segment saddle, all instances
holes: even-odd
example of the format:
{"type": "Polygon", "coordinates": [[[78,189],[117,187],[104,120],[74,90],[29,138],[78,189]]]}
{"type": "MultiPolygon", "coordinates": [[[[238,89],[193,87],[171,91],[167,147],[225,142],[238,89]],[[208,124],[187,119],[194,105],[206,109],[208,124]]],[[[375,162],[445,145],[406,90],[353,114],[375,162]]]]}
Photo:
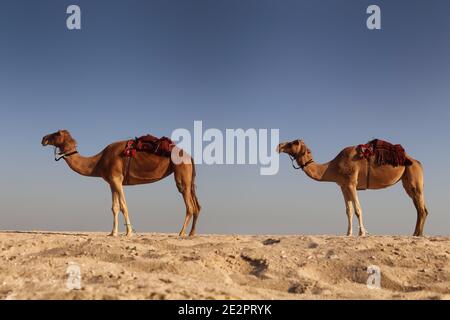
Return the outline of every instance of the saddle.
{"type": "Polygon", "coordinates": [[[392,144],[386,141],[375,139],[366,144],[362,144],[358,145],[356,149],[360,158],[369,159],[374,156],[375,158],[375,163],[378,165],[392,165],[393,167],[402,166],[407,166],[412,165],[412,162],[406,157],[406,153],[403,147],[399,144],[392,144]]]}
{"type": "Polygon", "coordinates": [[[128,140],[125,148],[123,152],[124,156],[129,157],[135,157],[137,152],[145,152],[154,154],[159,156],[166,157],[170,157],[172,150],[175,146],[172,140],[164,136],[160,138],[147,134],[149,135],[142,136],[133,140],[128,140]]]}

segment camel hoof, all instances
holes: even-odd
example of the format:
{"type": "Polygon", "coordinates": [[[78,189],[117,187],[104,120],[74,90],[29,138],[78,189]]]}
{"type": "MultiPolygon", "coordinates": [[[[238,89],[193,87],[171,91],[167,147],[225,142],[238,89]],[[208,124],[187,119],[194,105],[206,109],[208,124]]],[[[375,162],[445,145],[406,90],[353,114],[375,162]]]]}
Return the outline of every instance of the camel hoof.
{"type": "Polygon", "coordinates": [[[185,237],[186,236],[184,232],[180,232],[179,235],[179,237],[185,237]]]}
{"type": "Polygon", "coordinates": [[[133,234],[132,232],[128,232],[128,234],[127,232],[125,236],[128,238],[130,238],[134,235],[133,234]]]}
{"type": "Polygon", "coordinates": [[[193,233],[189,233],[189,237],[194,237],[195,236],[195,232],[193,233]]]}
{"type": "Polygon", "coordinates": [[[118,233],[116,232],[111,232],[111,233],[107,235],[110,237],[117,237],[118,235],[118,233]]]}

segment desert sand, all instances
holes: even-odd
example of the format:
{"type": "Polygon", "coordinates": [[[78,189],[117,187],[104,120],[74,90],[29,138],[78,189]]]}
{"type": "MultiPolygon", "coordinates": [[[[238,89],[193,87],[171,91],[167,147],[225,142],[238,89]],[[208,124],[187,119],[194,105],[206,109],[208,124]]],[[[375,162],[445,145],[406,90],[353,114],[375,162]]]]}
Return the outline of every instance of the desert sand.
{"type": "Polygon", "coordinates": [[[123,236],[115,238],[107,237],[105,233],[26,232],[2,231],[0,235],[0,299],[450,299],[450,237],[370,236],[364,238],[339,236],[213,235],[199,235],[193,238],[181,238],[174,234],[158,234],[150,233],[138,234],[129,239],[123,236]],[[72,262],[80,267],[81,289],[67,289],[68,267],[72,262]],[[366,283],[369,276],[366,269],[371,265],[379,266],[381,273],[381,289],[369,289],[366,283]]]}

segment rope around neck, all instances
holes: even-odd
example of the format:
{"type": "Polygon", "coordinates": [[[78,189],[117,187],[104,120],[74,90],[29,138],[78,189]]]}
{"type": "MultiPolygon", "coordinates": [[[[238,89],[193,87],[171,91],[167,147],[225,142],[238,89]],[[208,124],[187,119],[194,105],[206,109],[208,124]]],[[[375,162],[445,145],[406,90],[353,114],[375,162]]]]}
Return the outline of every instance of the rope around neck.
{"type": "Polygon", "coordinates": [[[291,158],[292,166],[295,170],[302,169],[303,172],[304,170],[307,166],[313,162],[314,162],[313,159],[308,160],[305,164],[301,165],[301,164],[297,167],[295,166],[294,161],[297,161],[296,157],[293,156],[289,154],[290,160],[291,158]]]}
{"type": "Polygon", "coordinates": [[[57,152],[57,147],[55,147],[54,150],[54,160],[56,161],[60,161],[61,159],[65,159],[65,158],[75,154],[79,152],[76,150],[66,153],[61,152],[57,152]]]}

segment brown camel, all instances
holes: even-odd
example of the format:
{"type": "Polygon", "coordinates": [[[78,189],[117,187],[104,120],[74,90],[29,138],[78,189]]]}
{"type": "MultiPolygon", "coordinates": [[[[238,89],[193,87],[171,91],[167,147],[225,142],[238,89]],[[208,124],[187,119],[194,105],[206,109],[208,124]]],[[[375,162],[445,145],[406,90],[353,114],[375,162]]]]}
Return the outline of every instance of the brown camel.
{"type": "Polygon", "coordinates": [[[278,153],[287,153],[309,177],[317,181],[334,182],[340,186],[344,197],[348,222],[348,228],[347,235],[352,236],[352,217],[353,215],[352,204],[359,222],[359,235],[362,236],[366,235],[366,230],[363,223],[362,211],[357,194],[357,190],[364,189],[382,189],[393,185],[402,179],[403,186],[407,193],[412,199],[417,211],[417,222],[413,236],[422,236],[426,217],[428,213],[425,203],[423,191],[423,170],[420,162],[406,155],[407,159],[411,161],[413,165],[405,166],[377,165],[372,159],[366,160],[359,157],[355,146],[351,146],[343,149],[334,159],[327,163],[321,164],[315,163],[310,150],[302,140],[295,140],[291,142],[280,143],[277,148],[278,153]],[[370,169],[370,184],[367,186],[368,168],[370,169]]]}
{"type": "MultiPolygon", "coordinates": [[[[101,177],[110,185],[112,196],[113,227],[110,236],[118,236],[118,214],[120,209],[124,217],[126,228],[126,236],[130,237],[133,231],[129,217],[123,185],[133,185],[150,183],[158,181],[174,173],[176,185],[184,200],[186,208],[186,214],[183,226],[179,234],[183,236],[192,216],[193,218],[192,227],[189,235],[194,236],[196,224],[201,209],[195,192],[195,167],[192,157],[188,157],[189,161],[184,157],[180,164],[174,164],[169,157],[165,157],[145,152],[137,152],[131,162],[127,165],[128,160],[123,154],[127,141],[121,141],[110,144],[97,155],[90,157],[84,157],[78,154],[76,142],[67,130],[60,130],[43,137],[42,142],[43,146],[51,145],[59,150],[58,156],[64,159],[71,169],[84,176],[101,177]]],[[[182,149],[177,149],[179,153],[182,149]]]]}

